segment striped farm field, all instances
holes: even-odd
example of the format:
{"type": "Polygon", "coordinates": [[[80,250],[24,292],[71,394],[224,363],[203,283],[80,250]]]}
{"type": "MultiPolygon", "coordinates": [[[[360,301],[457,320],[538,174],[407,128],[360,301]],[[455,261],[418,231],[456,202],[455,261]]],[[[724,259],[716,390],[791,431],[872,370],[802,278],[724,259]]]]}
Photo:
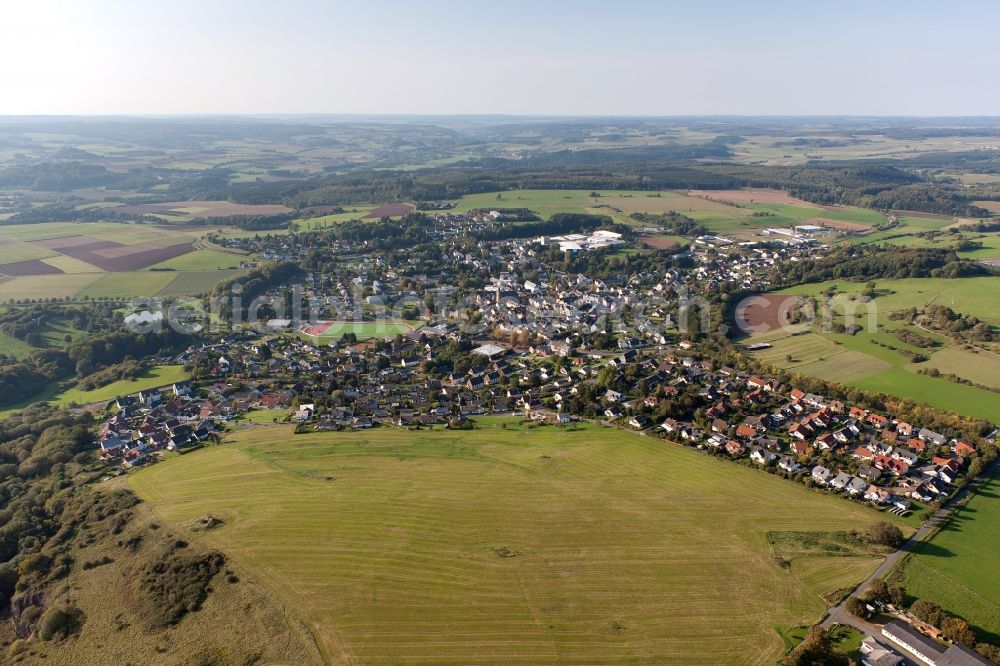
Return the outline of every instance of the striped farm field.
{"type": "Polygon", "coordinates": [[[266,425],[232,434],[224,444],[167,460],[129,477],[132,486],[160,519],[180,528],[209,513],[225,521],[218,529],[189,535],[224,552],[245,574],[264,585],[312,630],[329,663],[401,664],[406,663],[469,664],[601,663],[772,664],[785,648],[777,628],[815,623],[828,605],[821,595],[862,580],[878,562],[870,557],[812,555],[786,569],[777,564],[766,534],[770,531],[836,531],[865,528],[880,514],[764,473],[657,440],[597,425],[528,428],[511,419],[482,419],[474,431],[375,429],[367,432],[294,434],[292,426],[266,425]]]}
{"type": "Polygon", "coordinates": [[[209,293],[219,281],[246,271],[236,270],[190,270],[174,273],[175,277],[157,292],[156,296],[166,298],[175,298],[209,293]]]}
{"type": "Polygon", "coordinates": [[[209,230],[227,232],[229,228],[101,222],[85,223],[60,222],[25,225],[0,225],[0,301],[57,298],[119,298],[165,296],[188,296],[206,292],[240,266],[241,256],[197,247],[195,242],[209,230]]]}
{"type": "Polygon", "coordinates": [[[176,278],[178,274],[173,272],[161,272],[133,271],[135,272],[105,273],[96,281],[83,290],[79,295],[91,298],[112,297],[141,297],[154,295],[176,278]]]}

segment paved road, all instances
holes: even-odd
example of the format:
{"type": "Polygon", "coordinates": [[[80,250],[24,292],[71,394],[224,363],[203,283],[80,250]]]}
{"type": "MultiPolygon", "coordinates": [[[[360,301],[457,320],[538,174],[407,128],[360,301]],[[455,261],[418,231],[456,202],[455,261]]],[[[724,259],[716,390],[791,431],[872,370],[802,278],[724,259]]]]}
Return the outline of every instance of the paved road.
{"type": "MultiPolygon", "coordinates": [[[[898,550],[887,556],[880,566],[852,592],[852,596],[861,596],[875,580],[884,576],[929,533],[944,523],[954,508],[968,493],[978,491],[980,487],[992,473],[999,461],[995,461],[984,469],[978,477],[958,491],[954,496],[943,504],[898,550]]],[[[846,597],[844,602],[828,610],[828,616],[821,625],[825,630],[836,624],[851,625],[867,635],[880,634],[881,627],[862,620],[848,613],[845,607],[846,597]]]]}

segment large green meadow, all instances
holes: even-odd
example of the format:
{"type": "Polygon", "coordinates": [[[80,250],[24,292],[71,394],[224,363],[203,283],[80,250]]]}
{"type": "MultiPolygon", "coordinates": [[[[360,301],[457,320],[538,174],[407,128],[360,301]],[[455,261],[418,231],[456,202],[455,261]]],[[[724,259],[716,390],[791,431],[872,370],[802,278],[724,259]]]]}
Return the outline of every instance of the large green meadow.
{"type": "Polygon", "coordinates": [[[948,337],[891,320],[888,316],[890,312],[932,304],[945,305],[962,314],[973,315],[1000,328],[1000,300],[996,296],[1000,287],[1000,276],[954,279],[913,279],[876,281],[876,297],[869,303],[861,295],[864,284],[845,282],[829,282],[798,286],[779,292],[815,297],[820,305],[833,313],[833,321],[859,324],[863,329],[854,335],[834,333],[815,328],[795,327],[788,331],[778,329],[753,335],[749,342],[769,342],[773,347],[752,353],[759,359],[797,373],[927,403],[935,407],[978,418],[1000,420],[1000,393],[920,373],[932,369],[957,376],[983,386],[1000,387],[1000,354],[989,345],[981,349],[966,346],[948,337]],[[938,347],[919,348],[900,340],[894,332],[902,329],[936,340],[938,347]],[[926,355],[929,359],[915,364],[898,350],[926,355]],[[825,294],[832,287],[839,293],[829,301],[825,294]]]}
{"type": "Polygon", "coordinates": [[[959,615],[982,630],[990,633],[993,643],[1000,639],[1000,576],[995,575],[1000,568],[1000,531],[996,530],[1000,522],[1000,474],[995,471],[989,482],[930,539],[917,545],[912,556],[904,563],[901,573],[908,594],[915,597],[931,599],[953,614],[959,615]]]}
{"type": "Polygon", "coordinates": [[[817,552],[794,557],[789,568],[778,566],[767,533],[865,528],[879,513],[769,475],[654,439],[596,425],[528,428],[511,419],[485,419],[474,431],[375,429],[367,432],[294,435],[292,426],[260,425],[231,435],[225,444],[164,461],[130,477],[131,485],[163,521],[182,527],[209,513],[225,521],[219,528],[190,536],[223,551],[236,565],[266,586],[313,630],[328,661],[369,663],[635,663],[772,664],[785,648],[778,628],[813,623],[829,604],[821,595],[856,584],[875,568],[878,558],[817,552]]]}

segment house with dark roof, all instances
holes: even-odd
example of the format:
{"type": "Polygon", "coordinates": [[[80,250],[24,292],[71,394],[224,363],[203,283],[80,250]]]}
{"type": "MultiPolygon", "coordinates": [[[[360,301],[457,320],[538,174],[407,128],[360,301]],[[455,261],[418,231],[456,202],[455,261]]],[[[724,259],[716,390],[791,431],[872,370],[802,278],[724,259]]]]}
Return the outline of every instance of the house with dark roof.
{"type": "Polygon", "coordinates": [[[934,666],[992,666],[993,662],[974,651],[958,643],[953,643],[936,662],[934,666]]]}
{"type": "Polygon", "coordinates": [[[928,666],[935,666],[938,659],[944,654],[945,650],[943,646],[905,623],[897,620],[893,620],[884,626],[881,633],[886,638],[893,643],[901,647],[928,666]]]}

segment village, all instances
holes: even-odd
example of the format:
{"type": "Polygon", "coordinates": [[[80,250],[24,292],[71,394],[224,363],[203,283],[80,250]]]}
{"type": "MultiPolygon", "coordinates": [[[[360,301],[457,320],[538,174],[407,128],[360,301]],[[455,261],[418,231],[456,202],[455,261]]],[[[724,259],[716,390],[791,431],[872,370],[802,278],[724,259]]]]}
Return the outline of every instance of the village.
{"type": "MultiPolygon", "coordinates": [[[[711,323],[705,293],[766,291],[778,265],[824,254],[826,248],[800,231],[782,240],[738,243],[725,237],[703,236],[626,280],[588,260],[634,243],[636,238],[610,232],[507,239],[474,244],[446,233],[405,252],[337,240],[321,248],[278,236],[241,240],[241,246],[275,260],[309,263],[319,250],[332,260],[304,273],[302,289],[311,306],[310,319],[295,321],[275,306],[272,317],[190,346],[172,361],[192,369],[191,381],[121,397],[109,404],[99,435],[101,457],[115,474],[222,441],[229,430],[289,424],[296,432],[353,431],[375,428],[471,429],[483,418],[503,416],[546,427],[569,428],[580,419],[625,429],[746,465],[896,516],[926,519],[984,467],[980,446],[997,441],[996,429],[984,439],[949,428],[933,427],[774,376],[735,357],[715,355],[688,330],[705,331],[711,323]],[[369,336],[319,337],[316,317],[376,327],[404,320],[416,323],[403,332],[369,336]]],[[[861,648],[867,664],[897,664],[902,657],[872,636],[861,648]]],[[[906,653],[907,624],[896,622],[882,638],[906,653]]],[[[449,223],[486,224],[496,221],[446,212],[449,223]]],[[[268,301],[281,305],[287,284],[267,290],[268,301]]],[[[937,663],[964,663],[952,648],[937,663]]]]}
{"type": "MultiPolygon", "coordinates": [[[[223,339],[193,345],[175,360],[198,369],[198,381],[118,399],[100,439],[104,456],[130,466],[144,461],[151,452],[183,449],[204,441],[250,410],[281,410],[275,419],[318,430],[388,427],[456,427],[477,416],[503,414],[564,424],[576,418],[596,419],[759,466],[798,481],[903,514],[950,496],[977,454],[975,441],[956,432],[943,433],[853,404],[804,391],[775,379],[701,357],[697,343],[683,337],[692,328],[690,303],[710,291],[738,292],[767,289],[775,265],[822,254],[826,247],[799,237],[784,243],[735,243],[724,238],[704,237],[628,279],[574,271],[558,260],[564,254],[612,249],[631,241],[618,233],[597,231],[593,234],[503,240],[472,244],[460,237],[440,237],[403,253],[333,240],[324,248],[279,235],[240,239],[241,245],[277,259],[304,261],[308,253],[325,252],[332,261],[304,275],[304,290],[316,313],[345,321],[376,323],[401,317],[421,322],[403,334],[359,340],[352,336],[322,341],[307,334],[310,322],[274,317],[262,327],[230,331],[223,339]]],[[[466,214],[438,213],[432,228],[496,223],[500,212],[474,211],[466,214]]],[[[271,289],[267,297],[280,306],[284,287],[271,289]]],[[[703,311],[693,329],[711,325],[703,311]]]]}
{"type": "Polygon", "coordinates": [[[467,427],[468,420],[487,415],[522,415],[525,419],[564,424],[583,418],[602,421],[756,465],[789,478],[900,513],[950,497],[977,453],[975,443],[786,385],[779,381],[699,359],[686,340],[673,349],[661,345],[611,351],[580,351],[564,340],[533,344],[522,350],[494,341],[477,344],[462,335],[455,324],[441,324],[412,332],[395,341],[318,346],[300,339],[277,336],[224,342],[190,348],[179,360],[210,367],[195,386],[189,382],[118,398],[100,432],[101,457],[128,467],[146,462],[150,453],[186,449],[212,439],[253,410],[271,410],[276,421],[294,423],[304,430],[335,430],[380,427],[467,427]],[[682,395],[695,404],[695,419],[655,418],[682,395]],[[631,389],[605,388],[625,375],[638,377],[631,389]],[[439,355],[452,359],[445,373],[434,361],[439,355]]]}

